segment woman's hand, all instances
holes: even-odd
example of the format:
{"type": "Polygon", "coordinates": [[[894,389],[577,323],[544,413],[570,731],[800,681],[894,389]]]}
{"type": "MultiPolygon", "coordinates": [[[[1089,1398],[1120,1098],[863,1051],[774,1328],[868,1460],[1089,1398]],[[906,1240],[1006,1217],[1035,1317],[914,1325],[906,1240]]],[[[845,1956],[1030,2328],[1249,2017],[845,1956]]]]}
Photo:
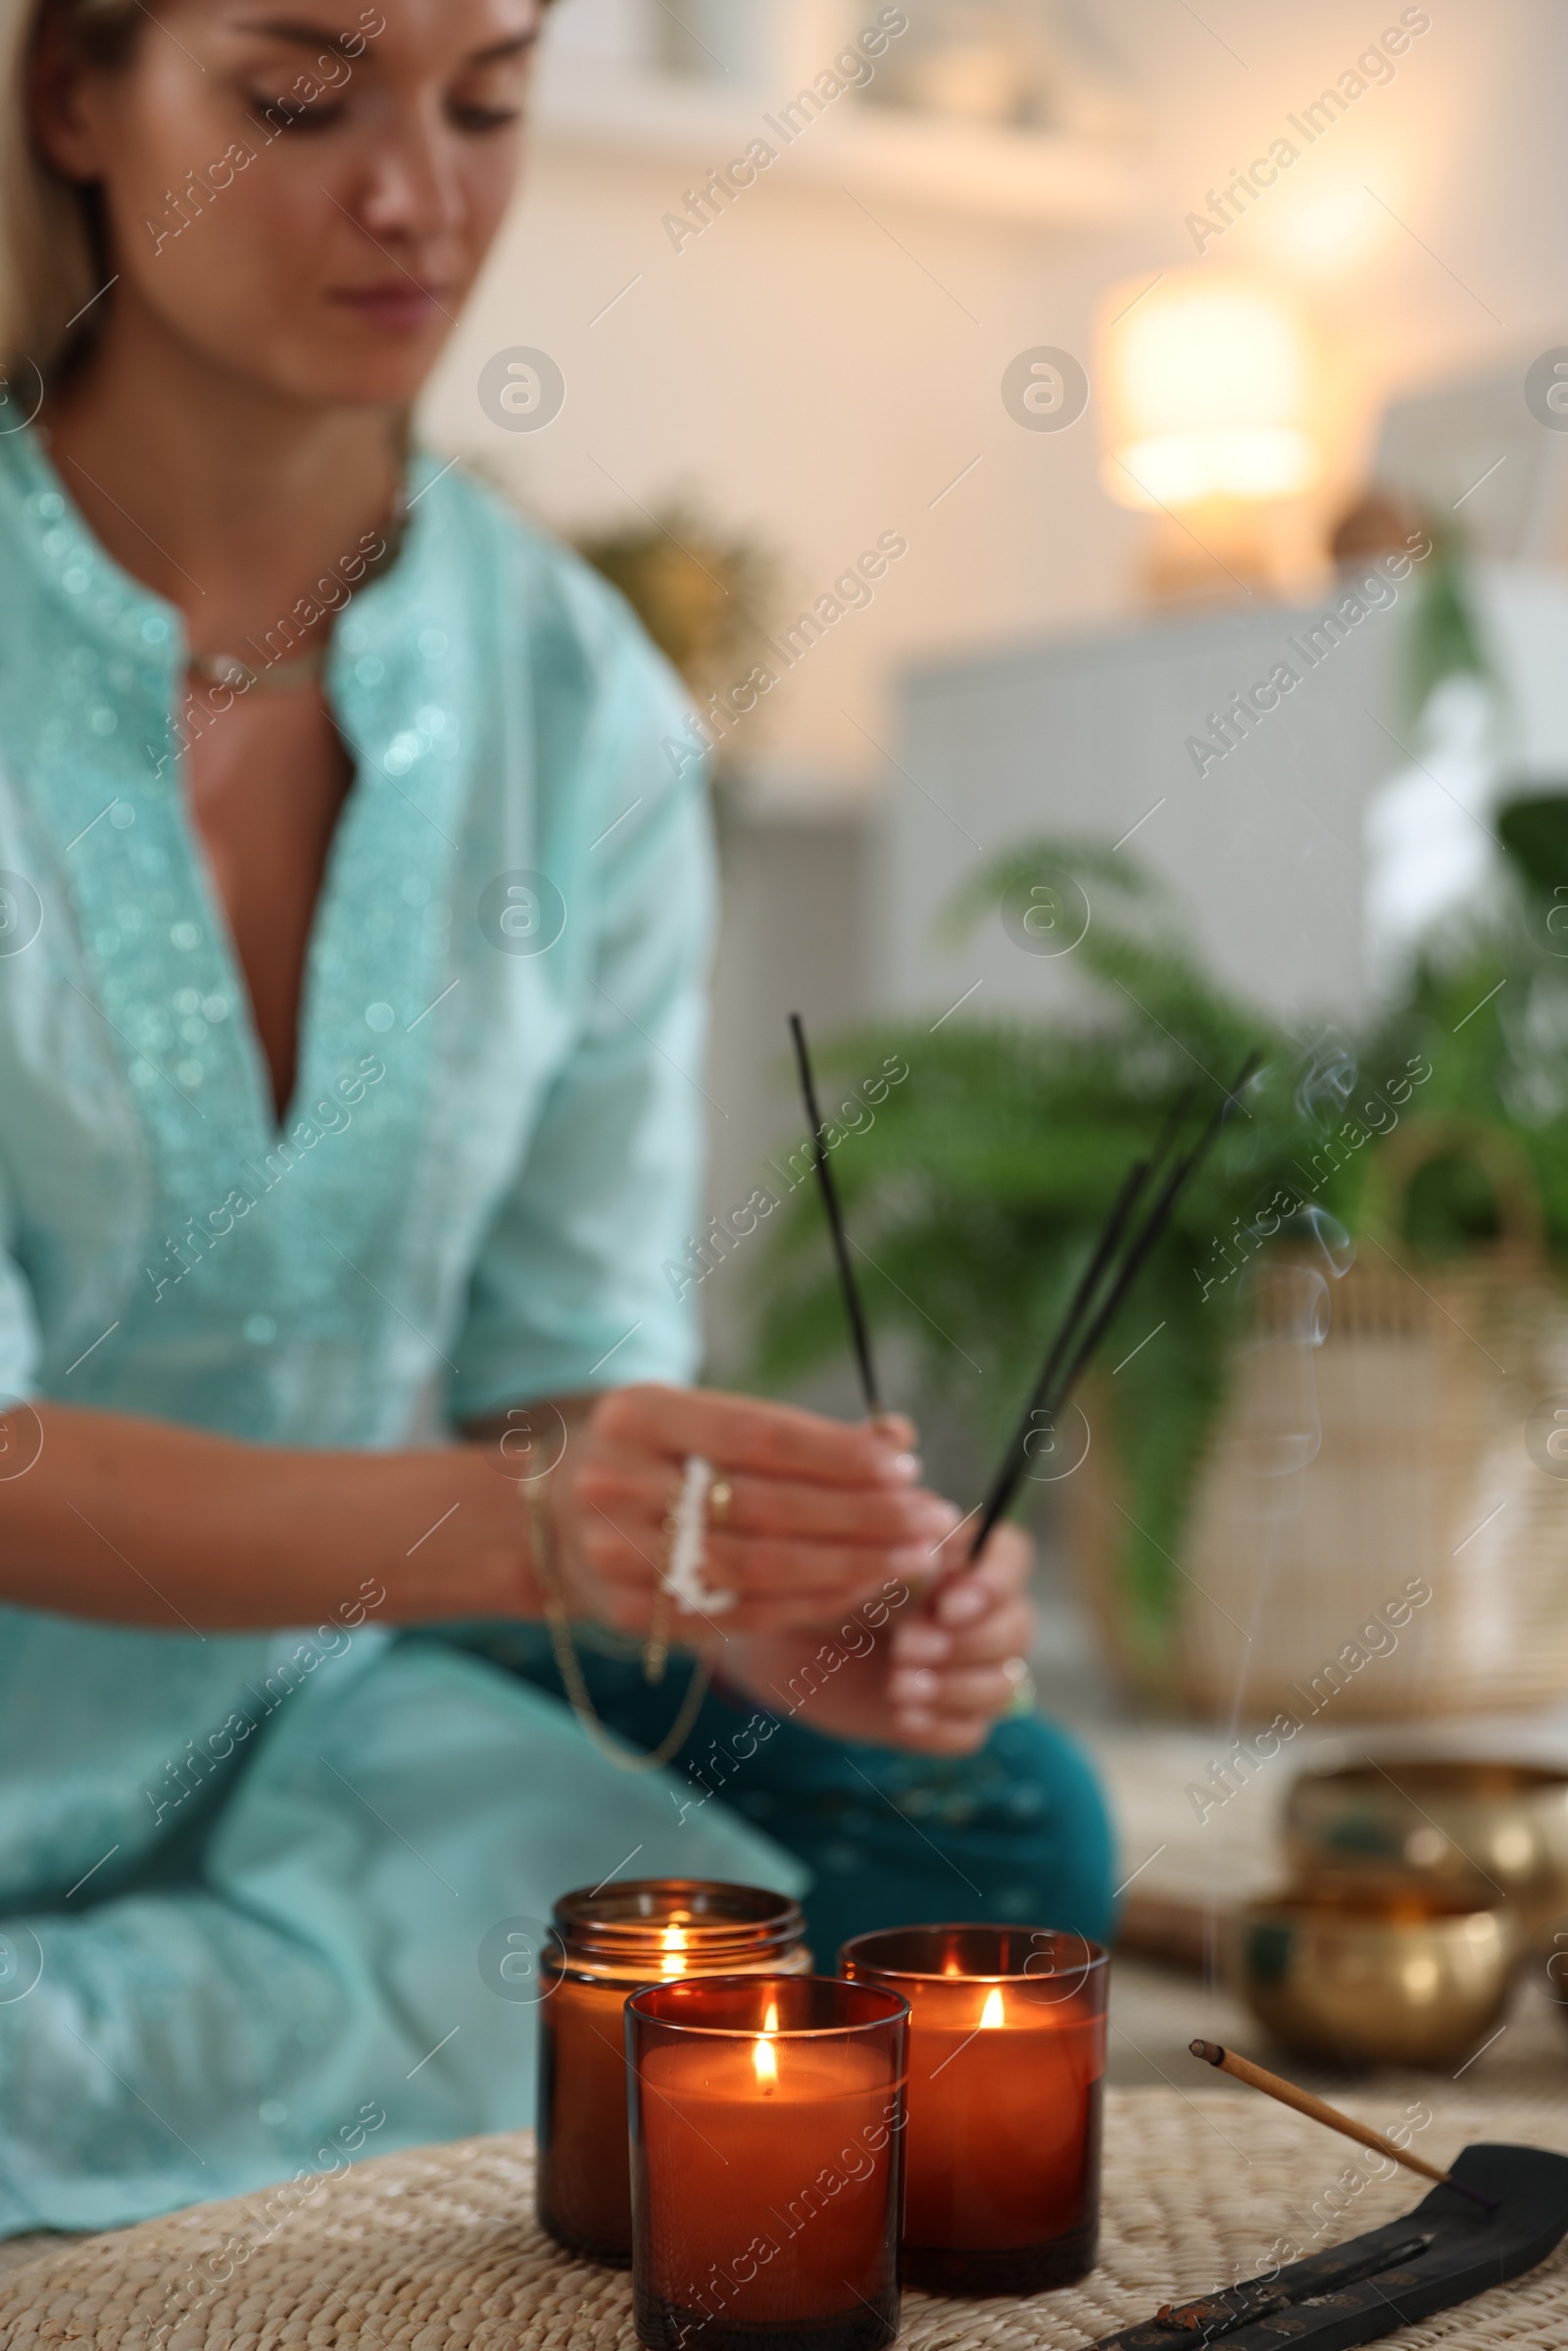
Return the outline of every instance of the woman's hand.
{"type": "Polygon", "coordinates": [[[977,1567],[959,1569],[924,1603],[917,1592],[886,1618],[885,1629],[874,1636],[863,1622],[836,1619],[809,1630],[734,1642],[720,1652],[721,1675],[770,1709],[827,1735],[946,1755],[965,1755],[981,1747],[997,1720],[1011,1711],[1034,1635],[1034,1611],[1026,1595],[1033,1545],[1020,1528],[998,1525],[977,1567]]]}
{"type": "Polygon", "coordinates": [[[665,1525],[688,1455],[702,1454],[730,1493],[722,1511],[709,1510],[702,1580],[710,1592],[735,1594],[731,1605],[703,1614],[675,1613],[670,1639],[697,1647],[821,1624],[895,1586],[928,1582],[936,1568],[938,1546],[957,1522],[955,1508],[919,1487],[910,1424],[891,1417],[873,1426],[850,1426],[778,1403],[703,1391],[648,1385],[616,1391],[595,1401],[569,1429],[565,1451],[552,1479],[552,1500],[575,1606],[631,1634],[648,1630],[669,1543],[665,1525]]]}

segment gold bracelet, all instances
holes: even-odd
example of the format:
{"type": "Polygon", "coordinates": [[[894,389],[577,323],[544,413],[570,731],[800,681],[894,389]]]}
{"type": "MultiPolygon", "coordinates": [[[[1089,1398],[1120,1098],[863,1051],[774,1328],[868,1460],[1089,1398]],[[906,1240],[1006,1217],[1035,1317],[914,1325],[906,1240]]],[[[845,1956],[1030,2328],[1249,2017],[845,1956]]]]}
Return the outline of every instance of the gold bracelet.
{"type": "MultiPolygon", "coordinates": [[[[594,1745],[618,1769],[638,1773],[664,1766],[679,1751],[695,1723],[711,1680],[712,1661],[700,1653],[675,1719],[655,1750],[631,1755],[609,1736],[593,1703],[575,1647],[568,1601],[557,1565],[554,1528],[549,1513],[548,1477],[527,1483],[522,1490],[529,1520],[534,1570],[539,1585],[554,1656],[574,1716],[594,1745]]],[[[660,1650],[658,1671],[653,1670],[656,1643],[652,1635],[643,1651],[645,1677],[651,1684],[662,1678],[667,1640],[660,1650]]]]}

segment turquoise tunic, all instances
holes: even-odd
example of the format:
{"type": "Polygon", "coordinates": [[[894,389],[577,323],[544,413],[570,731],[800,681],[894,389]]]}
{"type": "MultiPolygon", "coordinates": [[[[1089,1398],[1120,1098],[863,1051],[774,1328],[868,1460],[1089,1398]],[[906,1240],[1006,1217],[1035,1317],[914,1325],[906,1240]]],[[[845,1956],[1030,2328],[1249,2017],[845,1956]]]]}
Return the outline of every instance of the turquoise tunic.
{"type": "MultiPolygon", "coordinates": [[[[458,472],[416,462],[408,539],[390,570],[340,589],[327,690],[355,766],[309,948],[295,1099],[279,1128],[243,981],[185,809],[174,719],[186,658],[179,615],[114,565],[85,528],[33,434],[0,436],[0,1393],[181,1422],[274,1445],[395,1448],[526,1396],[693,1373],[697,1336],[663,1270],[696,1221],[704,972],[712,897],[700,774],[669,743],[685,731],[677,687],[612,591],[458,472]]],[[[372,1590],[347,1589],[321,1628],[205,1638],[160,1598],[157,1543],[122,1564],[128,1592],[168,1617],[152,1631],[0,1608],[0,2229],[105,2227],[322,2166],[370,2128],[370,2150],[530,2120],[535,2013],[496,1968],[497,1933],[620,1868],[738,1877],[798,1889],[805,1874],[776,1844],[718,1808],[685,1821],[665,1780],[616,1774],[551,1700],[479,1659],[385,1628],[372,1590]]],[[[33,1423],[14,1411],[0,1476],[27,1474],[33,1423]]]]}

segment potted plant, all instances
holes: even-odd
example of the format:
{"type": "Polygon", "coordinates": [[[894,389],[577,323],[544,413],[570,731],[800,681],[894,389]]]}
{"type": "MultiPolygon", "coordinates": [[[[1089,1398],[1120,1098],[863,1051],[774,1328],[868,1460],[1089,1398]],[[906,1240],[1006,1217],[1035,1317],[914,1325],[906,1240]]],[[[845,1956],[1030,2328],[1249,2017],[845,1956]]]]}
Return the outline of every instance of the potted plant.
{"type": "MultiPolygon", "coordinates": [[[[1117,1519],[1106,1603],[1119,1654],[1136,1684],[1167,1690],[1180,1629],[1191,1511],[1257,1315],[1256,1269],[1291,1249],[1323,1255],[1332,1281],[1368,1234],[1390,1129],[1419,1113],[1433,1132],[1492,1139],[1529,1173],[1552,1254],[1568,1250],[1568,799],[1535,795],[1506,808],[1497,827],[1510,866],[1502,908],[1421,956],[1396,1005],[1356,1038],[1332,1028],[1294,1038],[1220,988],[1182,941],[1155,890],[1118,856],[1086,843],[1028,842],[966,880],[946,911],[950,936],[1014,907],[1044,869],[1065,870],[1093,898],[1095,915],[1076,953],[1094,993],[1093,1015],[1077,1025],[1009,1020],[890,1027],[840,1041],[820,1056],[829,1077],[896,1053],[910,1070],[871,1122],[828,1127],[835,1171],[859,1249],[868,1315],[912,1349],[924,1391],[995,1447],[1010,1428],[1122,1176],[1189,1094],[1205,1109],[1253,1048],[1265,1060],[1106,1340],[1091,1421],[1111,1462],[1117,1519]]],[[[758,1372],[775,1386],[796,1381],[843,1348],[844,1321],[812,1191],[803,1185],[781,1206],[761,1272],[758,1372]]],[[[1470,1147],[1428,1151],[1380,1217],[1377,1245],[1435,1268],[1484,1249],[1499,1227],[1497,1190],[1470,1147]]]]}

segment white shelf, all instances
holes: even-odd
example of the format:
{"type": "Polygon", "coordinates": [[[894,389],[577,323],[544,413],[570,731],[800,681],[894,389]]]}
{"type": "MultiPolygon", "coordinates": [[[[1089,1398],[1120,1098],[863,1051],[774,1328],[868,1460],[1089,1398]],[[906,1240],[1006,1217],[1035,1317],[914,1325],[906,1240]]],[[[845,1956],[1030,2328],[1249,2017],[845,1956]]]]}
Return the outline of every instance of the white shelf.
{"type": "Polygon", "coordinates": [[[760,136],[779,152],[766,179],[800,187],[847,187],[858,195],[996,220],[1041,224],[1100,223],[1125,218],[1137,201],[1140,179],[1135,156],[1125,145],[958,122],[838,98],[786,147],[762,119],[780,104],[760,93],[735,94],[692,76],[607,65],[567,54],[542,56],[532,111],[535,137],[541,146],[634,162],[667,161],[683,185],[695,185],[760,136]]]}

